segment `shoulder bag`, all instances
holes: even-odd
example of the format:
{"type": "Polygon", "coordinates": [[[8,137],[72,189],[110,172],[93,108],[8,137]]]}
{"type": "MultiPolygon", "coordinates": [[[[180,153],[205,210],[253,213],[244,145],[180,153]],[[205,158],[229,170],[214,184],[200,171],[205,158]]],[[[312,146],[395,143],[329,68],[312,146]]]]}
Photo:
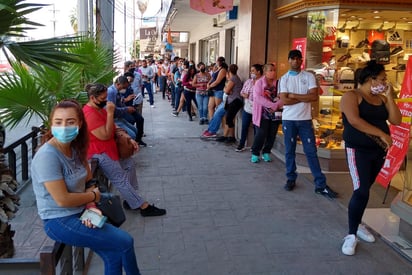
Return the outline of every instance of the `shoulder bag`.
{"type": "Polygon", "coordinates": [[[130,157],[134,154],[135,150],[135,149],[130,139],[132,138],[130,138],[125,130],[121,128],[116,128],[115,135],[115,139],[118,152],[120,159],[125,159],[130,157]]]}

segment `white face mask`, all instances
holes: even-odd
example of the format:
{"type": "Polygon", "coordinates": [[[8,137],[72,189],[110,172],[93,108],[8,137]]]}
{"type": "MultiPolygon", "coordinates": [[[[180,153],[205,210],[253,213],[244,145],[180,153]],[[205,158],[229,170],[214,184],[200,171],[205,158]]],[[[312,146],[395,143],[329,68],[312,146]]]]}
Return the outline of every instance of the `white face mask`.
{"type": "Polygon", "coordinates": [[[252,73],[250,75],[251,79],[256,79],[256,74],[252,73]]]}
{"type": "Polygon", "coordinates": [[[382,85],[381,83],[376,86],[371,86],[371,93],[374,95],[380,94],[385,92],[387,88],[387,86],[383,84],[382,85]]]}
{"type": "Polygon", "coordinates": [[[126,91],[126,89],[123,89],[119,90],[119,93],[124,94],[126,91]]]}

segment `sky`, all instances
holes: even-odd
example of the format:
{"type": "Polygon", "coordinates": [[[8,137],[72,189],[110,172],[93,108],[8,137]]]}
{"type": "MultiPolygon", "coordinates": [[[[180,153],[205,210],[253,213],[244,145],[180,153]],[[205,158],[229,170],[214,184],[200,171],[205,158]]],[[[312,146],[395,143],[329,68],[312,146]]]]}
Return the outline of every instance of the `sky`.
{"type": "MultiPolygon", "coordinates": [[[[49,37],[66,35],[75,33],[70,23],[70,15],[72,14],[76,15],[77,4],[78,0],[28,0],[27,2],[35,3],[50,4],[50,6],[43,7],[43,8],[30,15],[29,18],[33,21],[43,24],[44,26],[28,32],[28,36],[37,39],[49,38],[49,37]]],[[[123,55],[128,55],[128,48],[131,47],[133,39],[133,4],[135,4],[135,26],[138,31],[142,23],[140,19],[141,13],[138,8],[137,2],[146,0],[107,0],[105,1],[115,1],[115,35],[115,48],[123,55]],[[126,3],[126,16],[124,14],[124,3],[126,3]],[[124,22],[126,18],[126,25],[124,22]]],[[[148,6],[142,17],[158,16],[157,12],[160,10],[162,1],[167,4],[170,4],[171,0],[147,0],[148,6]]],[[[150,27],[156,26],[155,20],[150,23],[143,23],[150,27]]],[[[81,0],[85,1],[89,0],[81,0]]]]}
{"type": "Polygon", "coordinates": [[[50,4],[50,6],[46,6],[35,12],[28,17],[33,21],[44,25],[44,26],[28,32],[28,36],[37,39],[49,38],[49,37],[66,35],[75,33],[70,23],[70,14],[76,14],[75,10],[77,2],[77,0],[36,0],[31,0],[26,2],[35,3],[50,4]]]}

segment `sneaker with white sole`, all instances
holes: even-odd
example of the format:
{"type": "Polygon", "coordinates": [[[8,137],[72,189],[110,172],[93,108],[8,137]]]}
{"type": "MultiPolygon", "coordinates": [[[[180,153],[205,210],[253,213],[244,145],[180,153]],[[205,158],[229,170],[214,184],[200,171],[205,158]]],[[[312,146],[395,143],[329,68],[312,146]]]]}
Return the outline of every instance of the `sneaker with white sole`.
{"type": "Polygon", "coordinates": [[[342,253],[349,256],[354,255],[357,243],[357,239],[355,235],[353,234],[349,234],[351,235],[347,235],[344,239],[344,242],[342,246],[342,253]]]}
{"type": "Polygon", "coordinates": [[[360,224],[357,231],[357,237],[358,237],[364,241],[371,243],[375,242],[375,238],[367,229],[364,225],[360,224]]]}
{"type": "Polygon", "coordinates": [[[272,160],[269,153],[265,153],[262,155],[262,159],[266,162],[271,162],[272,160]]]}

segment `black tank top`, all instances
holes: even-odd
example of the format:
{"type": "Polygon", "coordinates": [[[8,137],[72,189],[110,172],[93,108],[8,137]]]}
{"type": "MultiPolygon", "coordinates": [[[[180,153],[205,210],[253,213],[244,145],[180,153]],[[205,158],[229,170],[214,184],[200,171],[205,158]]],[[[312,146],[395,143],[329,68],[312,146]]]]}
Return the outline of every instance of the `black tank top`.
{"type": "MultiPolygon", "coordinates": [[[[375,105],[368,103],[363,97],[362,100],[358,106],[359,108],[359,116],[366,121],[380,129],[385,133],[390,134],[389,127],[387,121],[389,114],[383,102],[379,105],[375,105]]],[[[357,149],[370,150],[383,150],[372,138],[368,136],[364,133],[353,127],[348,121],[344,113],[342,113],[343,126],[344,126],[343,134],[343,138],[346,146],[357,149]]]]}
{"type": "MultiPolygon", "coordinates": [[[[224,77],[213,89],[217,91],[220,91],[224,89],[226,80],[226,77],[224,77]]],[[[214,72],[213,71],[212,78],[212,82],[214,82],[217,78],[219,73],[222,68],[220,68],[220,69],[214,72]]]]}

